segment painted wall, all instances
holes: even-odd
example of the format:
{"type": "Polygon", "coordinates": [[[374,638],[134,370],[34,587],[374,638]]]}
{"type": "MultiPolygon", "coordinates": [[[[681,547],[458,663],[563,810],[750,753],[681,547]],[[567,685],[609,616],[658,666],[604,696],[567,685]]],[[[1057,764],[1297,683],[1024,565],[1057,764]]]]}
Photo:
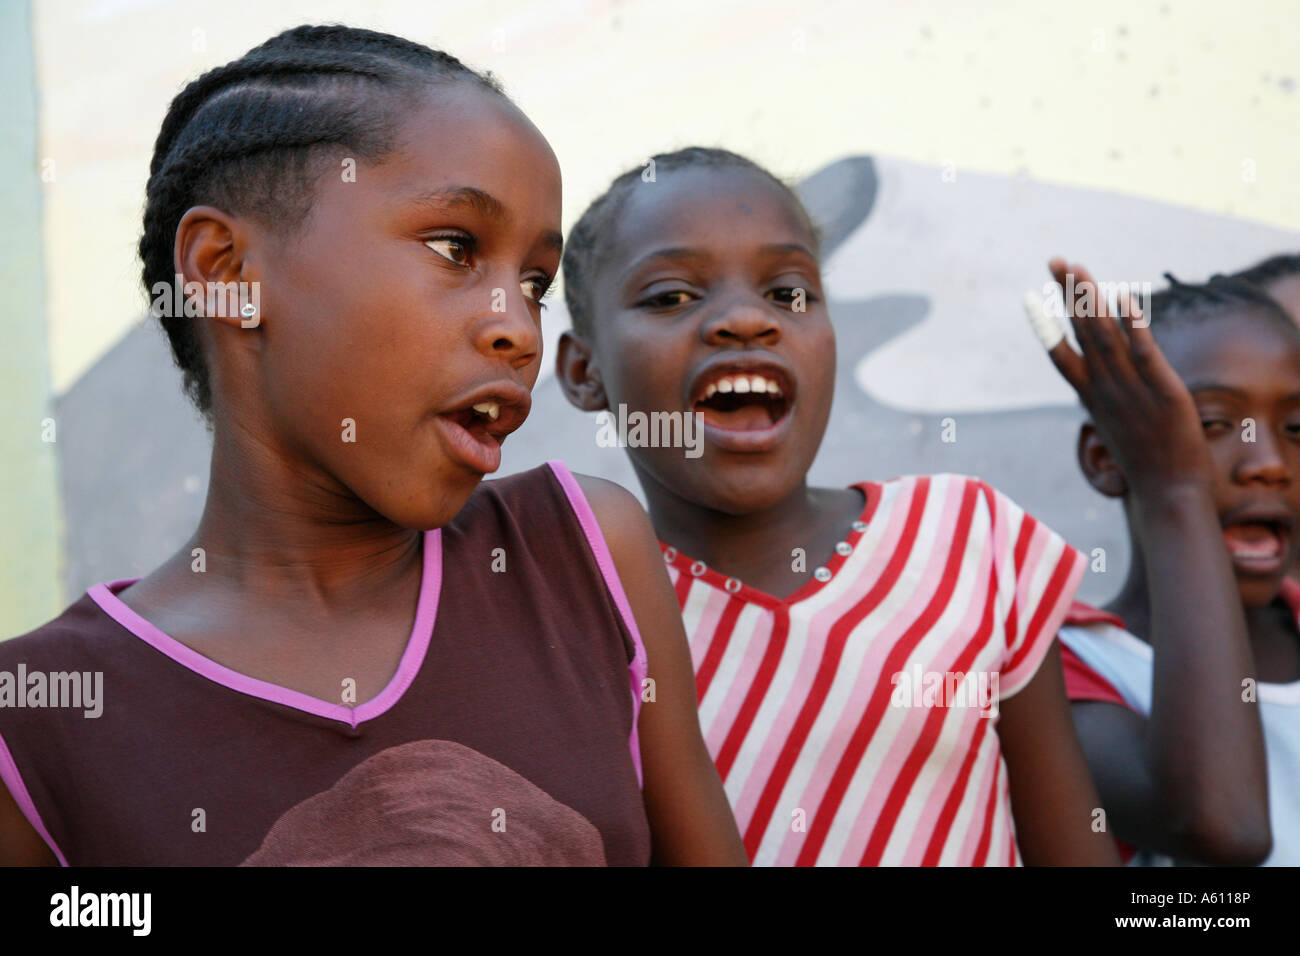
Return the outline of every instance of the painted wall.
{"type": "MultiPolygon", "coordinates": [[[[1060,251],[1115,279],[1156,280],[1165,269],[1194,280],[1300,244],[1300,180],[1292,174],[1300,147],[1300,2],[1234,3],[1230,26],[1217,2],[1091,3],[1085,8],[1029,2],[714,3],[656,2],[483,2],[458,8],[396,0],[361,7],[340,3],[182,3],[175,0],[47,0],[34,11],[35,77],[41,100],[35,158],[58,171],[52,183],[33,178],[31,157],[13,161],[28,186],[3,185],[43,209],[44,288],[20,300],[27,315],[46,315],[45,334],[22,346],[22,362],[49,385],[0,383],[0,403],[21,432],[44,401],[58,408],[59,499],[67,510],[66,572],[42,558],[33,573],[66,602],[92,581],[142,574],[189,534],[206,488],[206,435],[184,402],[159,330],[140,321],[147,307],[135,254],[150,149],[169,100],[190,79],[297,22],[343,22],[402,33],[493,71],[552,142],[565,173],[567,225],[617,172],[657,151],[696,142],[727,145],[801,182],[816,209],[841,221],[843,241],[827,261],[827,279],[842,349],[835,414],[813,479],[838,483],[911,471],[958,470],[985,476],[1084,548],[1109,548],[1108,576],[1085,583],[1085,596],[1104,597],[1124,570],[1113,507],[1083,488],[1070,451],[1078,412],[1026,328],[1018,303],[1025,290],[1042,288],[1046,257],[1060,251]],[[957,443],[941,443],[938,424],[946,416],[957,421],[957,443]]],[[[564,405],[549,375],[539,384],[534,416],[506,445],[506,472],[558,455],[577,468],[634,484],[619,451],[595,447],[595,423],[564,405]]],[[[59,548],[49,445],[15,447],[0,490],[24,533],[0,542],[6,569],[59,548]]],[[[53,614],[39,587],[0,592],[0,633],[15,633],[53,614]]],[[[566,322],[560,306],[547,314],[551,342],[566,322]]]]}
{"type": "Polygon", "coordinates": [[[33,55],[31,10],[26,2],[0,3],[0,196],[0,327],[4,333],[0,351],[0,637],[53,616],[63,607],[62,570],[62,532],[56,469],[57,428],[53,416],[46,303],[46,279],[41,229],[44,194],[39,163],[37,70],[33,55]]]}

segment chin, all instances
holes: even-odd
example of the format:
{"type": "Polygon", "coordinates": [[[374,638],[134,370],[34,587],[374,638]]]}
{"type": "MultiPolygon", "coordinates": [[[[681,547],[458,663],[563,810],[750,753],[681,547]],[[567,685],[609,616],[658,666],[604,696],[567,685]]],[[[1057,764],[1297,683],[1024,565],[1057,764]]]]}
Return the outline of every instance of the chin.
{"type": "Polygon", "coordinates": [[[372,507],[391,522],[401,527],[427,531],[447,525],[459,514],[482,479],[481,476],[459,475],[452,478],[432,481],[424,488],[413,491],[399,501],[393,500],[378,503],[372,507]]]}
{"type": "Polygon", "coordinates": [[[737,468],[720,480],[716,471],[709,476],[714,479],[701,488],[701,503],[714,510],[736,516],[767,510],[779,504],[791,495],[798,488],[802,474],[785,475],[781,466],[775,464],[769,469],[748,469],[742,472],[737,468]]]}
{"type": "Polygon", "coordinates": [[[1280,591],[1282,579],[1262,578],[1243,578],[1239,576],[1238,581],[1239,591],[1243,606],[1247,609],[1256,609],[1266,607],[1276,600],[1280,591]]]}

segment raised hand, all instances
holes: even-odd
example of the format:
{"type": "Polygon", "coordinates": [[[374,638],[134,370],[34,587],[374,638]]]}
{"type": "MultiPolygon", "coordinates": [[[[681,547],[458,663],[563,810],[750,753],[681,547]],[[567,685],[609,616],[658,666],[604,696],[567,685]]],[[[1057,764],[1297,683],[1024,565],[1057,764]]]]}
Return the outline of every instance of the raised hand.
{"type": "MultiPolygon", "coordinates": [[[[1076,351],[1064,337],[1049,349],[1049,355],[1059,372],[1076,391],[1131,488],[1139,491],[1210,480],[1210,458],[1197,408],[1188,390],[1159,349],[1137,303],[1126,293],[1116,317],[1086,267],[1055,257],[1048,267],[1066,297],[1066,310],[1081,351],[1076,351]]],[[[1042,337],[1044,316],[1034,318],[1042,337]]]]}

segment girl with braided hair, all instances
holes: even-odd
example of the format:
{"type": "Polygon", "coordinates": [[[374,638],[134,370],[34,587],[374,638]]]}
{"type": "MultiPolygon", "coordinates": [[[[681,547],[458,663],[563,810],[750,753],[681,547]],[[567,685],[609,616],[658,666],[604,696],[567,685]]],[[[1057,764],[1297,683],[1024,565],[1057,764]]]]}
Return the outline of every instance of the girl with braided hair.
{"type": "Polygon", "coordinates": [[[144,578],[97,583],[54,620],[0,648],[0,863],[106,865],[744,863],[738,832],[698,729],[688,648],[650,525],[634,498],[613,484],[572,474],[559,462],[484,484],[500,462],[500,442],[526,418],[539,367],[541,302],[560,264],[561,178],[549,144],[494,83],[448,55],[398,37],[336,25],[290,29],[193,82],[173,100],[154,147],[140,247],[144,283],[257,290],[237,308],[161,318],[187,392],[213,431],[210,490],[198,529],[177,553],[144,578]],[[93,676],[95,707],[70,707],[53,692],[58,675],[93,676]]]}
{"type": "Polygon", "coordinates": [[[1266,292],[1287,310],[1295,321],[1300,322],[1300,254],[1284,253],[1273,256],[1235,274],[1235,278],[1251,282],[1266,292]]]}
{"type": "MultiPolygon", "coordinates": [[[[1116,321],[1073,323],[1085,357],[1062,341],[1050,352],[1057,367],[1078,391],[1088,413],[1076,441],[1079,467],[1095,491],[1122,504],[1133,556],[1119,591],[1103,609],[1076,602],[1059,633],[1065,679],[1075,726],[1123,858],[1131,865],[1296,865],[1300,860],[1300,590],[1286,575],[1300,557],[1300,335],[1282,306],[1256,284],[1238,276],[1215,275],[1205,283],[1185,283],[1166,272],[1170,286],[1151,297],[1147,329],[1116,321]]],[[[1092,282],[1085,269],[1072,268],[1078,280],[1092,282]]]]}

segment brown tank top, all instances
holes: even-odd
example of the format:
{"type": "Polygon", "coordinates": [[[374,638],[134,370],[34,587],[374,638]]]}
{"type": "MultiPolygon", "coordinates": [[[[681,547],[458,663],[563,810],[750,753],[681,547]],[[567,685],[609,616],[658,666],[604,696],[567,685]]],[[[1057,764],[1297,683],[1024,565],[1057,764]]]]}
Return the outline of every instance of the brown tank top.
{"type": "Polygon", "coordinates": [[[651,839],[642,799],[636,726],[646,654],[598,524],[576,481],[561,463],[553,463],[481,485],[451,524],[425,533],[423,576],[415,623],[398,670],[380,695],[356,707],[325,701],[234,672],[192,651],[143,620],[116,596],[136,578],[95,585],[54,620],[25,635],[0,643],[0,779],[61,862],[72,865],[378,865],[507,864],[646,865],[651,839]]]}

